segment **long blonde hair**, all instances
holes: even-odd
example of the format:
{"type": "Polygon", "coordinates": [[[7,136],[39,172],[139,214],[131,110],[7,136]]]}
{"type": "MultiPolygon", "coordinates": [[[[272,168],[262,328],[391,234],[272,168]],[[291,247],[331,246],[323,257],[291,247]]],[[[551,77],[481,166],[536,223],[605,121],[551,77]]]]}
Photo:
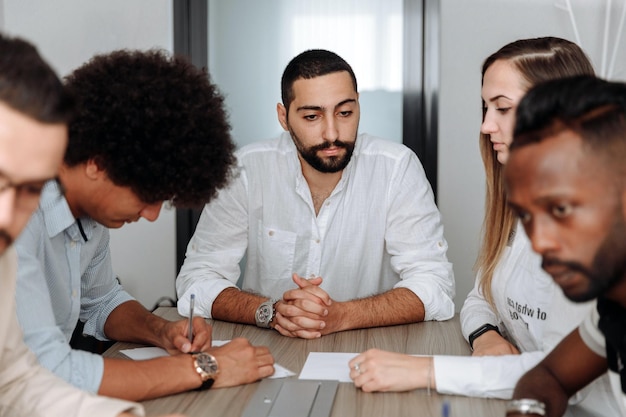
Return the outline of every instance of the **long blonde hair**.
{"type": "MultiPolygon", "coordinates": [[[[579,46],[569,41],[553,37],[538,38],[518,40],[506,45],[485,60],[482,67],[482,80],[489,66],[499,60],[505,60],[511,63],[525,81],[529,88],[539,83],[553,79],[586,74],[594,76],[594,69],[589,59],[579,46]]],[[[481,246],[474,269],[481,274],[480,288],[487,301],[493,305],[492,282],[494,271],[514,231],[516,219],[512,211],[507,205],[502,173],[504,168],[498,161],[489,135],[480,133],[479,145],[486,173],[485,217],[483,221],[481,246]]]]}

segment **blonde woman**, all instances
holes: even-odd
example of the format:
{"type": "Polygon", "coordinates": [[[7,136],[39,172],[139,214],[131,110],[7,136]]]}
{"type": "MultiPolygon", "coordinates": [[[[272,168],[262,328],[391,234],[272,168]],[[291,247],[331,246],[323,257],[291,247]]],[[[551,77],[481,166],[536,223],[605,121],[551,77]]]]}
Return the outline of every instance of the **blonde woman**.
{"type": "MultiPolygon", "coordinates": [[[[480,137],[480,148],[486,172],[487,191],[482,243],[476,265],[478,272],[474,289],[470,292],[461,312],[462,332],[473,349],[473,357],[440,356],[430,357],[417,357],[371,349],[350,361],[350,375],[356,385],[366,391],[400,391],[429,387],[441,393],[483,397],[510,398],[517,381],[524,373],[539,362],[560,340],[578,325],[593,307],[592,303],[576,304],[567,300],[553,280],[541,268],[539,256],[534,253],[524,231],[507,205],[501,170],[508,159],[508,148],[512,141],[516,106],[529,88],[541,82],[556,78],[595,73],[584,52],[574,43],[553,37],[518,40],[506,45],[486,59],[482,68],[482,84],[483,120],[480,137]]],[[[570,415],[602,416],[619,415],[606,378],[602,378],[571,399],[570,415]]]]}

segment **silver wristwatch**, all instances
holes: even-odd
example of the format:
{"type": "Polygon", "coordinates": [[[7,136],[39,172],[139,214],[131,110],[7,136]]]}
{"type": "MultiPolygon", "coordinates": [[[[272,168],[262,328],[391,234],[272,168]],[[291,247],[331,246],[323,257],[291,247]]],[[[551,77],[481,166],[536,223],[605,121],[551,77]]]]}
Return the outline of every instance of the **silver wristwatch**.
{"type": "Polygon", "coordinates": [[[275,316],[275,309],[274,305],[279,300],[271,299],[260,304],[255,313],[255,319],[257,327],[266,328],[270,328],[270,325],[275,316]]]}
{"type": "Polygon", "coordinates": [[[506,415],[513,414],[525,414],[542,416],[546,415],[545,407],[544,403],[535,399],[515,399],[508,402],[506,406],[506,415]]]}

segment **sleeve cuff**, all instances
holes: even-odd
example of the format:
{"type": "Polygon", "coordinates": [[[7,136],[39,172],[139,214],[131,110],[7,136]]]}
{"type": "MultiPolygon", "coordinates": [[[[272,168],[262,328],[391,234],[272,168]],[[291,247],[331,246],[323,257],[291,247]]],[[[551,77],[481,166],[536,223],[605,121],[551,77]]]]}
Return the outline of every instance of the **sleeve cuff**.
{"type": "Polygon", "coordinates": [[[226,279],[216,279],[212,280],[206,280],[189,286],[186,290],[180,297],[177,303],[178,313],[185,318],[189,315],[190,301],[191,294],[195,294],[195,302],[194,311],[199,315],[206,318],[211,318],[212,306],[218,295],[224,290],[228,288],[237,288],[237,286],[226,279]]]}
{"type": "Polygon", "coordinates": [[[434,283],[432,287],[428,287],[421,285],[412,285],[406,281],[401,281],[393,287],[396,288],[405,288],[410,290],[423,302],[425,313],[424,321],[443,321],[451,319],[455,313],[455,308],[454,303],[450,295],[445,292],[434,283]]]}

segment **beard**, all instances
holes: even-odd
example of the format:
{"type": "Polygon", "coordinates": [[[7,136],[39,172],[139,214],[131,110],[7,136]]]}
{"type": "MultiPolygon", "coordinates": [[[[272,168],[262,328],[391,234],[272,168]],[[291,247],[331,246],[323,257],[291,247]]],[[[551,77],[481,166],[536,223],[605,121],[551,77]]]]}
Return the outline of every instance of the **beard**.
{"type": "Polygon", "coordinates": [[[555,259],[544,258],[542,267],[554,265],[565,267],[573,272],[577,272],[581,274],[585,277],[588,284],[585,290],[575,294],[563,292],[569,299],[576,302],[582,302],[591,300],[610,291],[616,284],[626,277],[626,222],[621,216],[621,210],[616,212],[616,219],[610,233],[604,240],[596,252],[592,262],[591,267],[588,268],[577,262],[555,260],[555,259]]]}
{"type": "Polygon", "coordinates": [[[324,141],[323,143],[306,148],[300,139],[289,126],[290,134],[300,156],[312,167],[316,170],[323,173],[335,173],[343,170],[349,163],[354,150],[356,137],[351,141],[343,141],[338,139],[333,142],[324,141]],[[317,155],[318,151],[330,148],[332,146],[345,149],[345,153],[341,155],[326,157],[321,157],[317,155]]]}

